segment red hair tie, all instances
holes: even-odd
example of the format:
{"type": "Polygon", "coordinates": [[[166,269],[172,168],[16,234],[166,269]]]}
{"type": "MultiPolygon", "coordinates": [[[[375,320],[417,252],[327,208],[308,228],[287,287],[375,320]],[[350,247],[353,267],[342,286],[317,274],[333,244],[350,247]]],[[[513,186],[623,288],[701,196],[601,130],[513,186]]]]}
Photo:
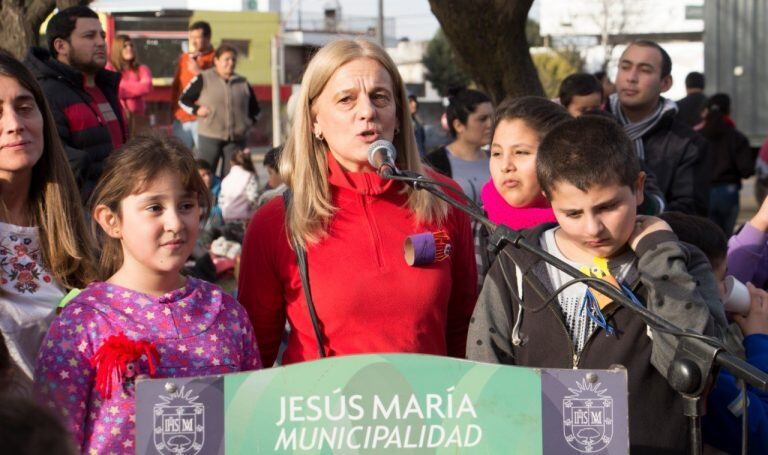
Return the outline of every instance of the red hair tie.
{"type": "Polygon", "coordinates": [[[110,336],[90,359],[91,364],[96,370],[96,389],[105,398],[110,398],[114,381],[121,383],[135,378],[137,372],[135,364],[143,355],[147,355],[150,378],[155,376],[155,362],[159,360],[159,354],[153,342],[131,340],[121,332],[116,335],[110,336]]]}

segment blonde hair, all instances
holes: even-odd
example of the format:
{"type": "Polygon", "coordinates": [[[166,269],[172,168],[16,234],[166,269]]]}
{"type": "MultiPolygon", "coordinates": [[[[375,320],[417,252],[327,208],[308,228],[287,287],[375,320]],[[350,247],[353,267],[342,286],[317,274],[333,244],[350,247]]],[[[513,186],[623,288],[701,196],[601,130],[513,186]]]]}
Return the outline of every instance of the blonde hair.
{"type": "MultiPolygon", "coordinates": [[[[42,155],[32,169],[31,184],[29,190],[29,209],[34,226],[38,227],[40,245],[44,264],[59,284],[66,288],[83,288],[95,278],[93,244],[87,228],[80,198],[80,194],[56,129],[56,123],[40,87],[27,68],[7,52],[0,50],[0,75],[12,78],[32,94],[43,118],[43,128],[44,146],[42,155]]],[[[7,208],[0,202],[4,213],[7,208]]]]}
{"type": "Polygon", "coordinates": [[[139,63],[135,46],[134,47],[134,59],[130,61],[125,60],[122,55],[122,51],[126,42],[133,43],[128,35],[120,34],[115,37],[111,50],[110,57],[110,61],[115,71],[120,72],[127,70],[135,71],[139,67],[139,63]]]}
{"type": "MultiPolygon", "coordinates": [[[[131,195],[141,193],[158,176],[164,172],[172,172],[178,175],[185,190],[198,195],[198,200],[202,210],[202,219],[206,219],[212,205],[210,193],[198,172],[196,162],[190,150],[185,147],[179,139],[156,133],[147,133],[134,137],[117,151],[113,152],[106,160],[104,171],[95,188],[90,200],[91,213],[102,204],[119,217],[122,200],[131,195]]],[[[98,274],[100,280],[106,280],[117,272],[122,265],[124,260],[121,241],[104,234],[94,216],[92,227],[94,235],[99,241],[101,251],[98,274]]]]}
{"type": "MultiPolygon", "coordinates": [[[[393,83],[393,91],[399,128],[392,141],[398,152],[397,165],[400,169],[423,172],[409,113],[406,109],[408,105],[407,94],[401,77],[394,63],[386,52],[376,44],[362,39],[334,41],[322,47],[311,60],[304,73],[291,128],[279,165],[281,176],[291,189],[292,198],[287,215],[287,226],[290,235],[303,245],[316,242],[326,234],[329,222],[336,209],[333,205],[328,177],[327,145],[313,136],[313,104],[336,71],[342,66],[356,59],[369,58],[379,63],[389,74],[393,83]]],[[[428,193],[405,186],[403,191],[408,194],[407,206],[414,214],[417,223],[442,223],[447,215],[447,204],[428,193]]]]}

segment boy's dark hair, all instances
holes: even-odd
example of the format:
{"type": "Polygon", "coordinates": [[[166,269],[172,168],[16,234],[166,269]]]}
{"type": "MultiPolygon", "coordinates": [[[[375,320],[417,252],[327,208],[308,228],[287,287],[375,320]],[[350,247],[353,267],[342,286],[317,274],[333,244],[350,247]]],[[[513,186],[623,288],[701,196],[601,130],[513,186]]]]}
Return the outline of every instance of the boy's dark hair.
{"type": "Polygon", "coordinates": [[[202,30],[204,38],[210,38],[212,34],[211,27],[209,23],[205,21],[196,21],[189,26],[189,31],[198,30],[202,30]]]}
{"type": "Polygon", "coordinates": [[[283,147],[282,145],[272,148],[265,154],[263,161],[263,166],[272,168],[275,172],[279,172],[279,162],[280,156],[282,152],[283,147]]]}
{"type": "Polygon", "coordinates": [[[607,75],[606,71],[601,71],[603,70],[593,73],[593,76],[597,79],[602,83],[603,79],[607,77],[607,75]]]}
{"type": "Polygon", "coordinates": [[[212,173],[213,173],[213,169],[210,163],[204,159],[195,159],[196,167],[199,170],[206,170],[212,173]]]}
{"type": "Polygon", "coordinates": [[[558,96],[562,106],[567,107],[571,104],[574,96],[585,96],[594,93],[599,93],[602,99],[603,90],[601,82],[593,75],[586,73],[575,73],[565,78],[561,83],[558,96]]]}
{"type": "Polygon", "coordinates": [[[585,192],[595,184],[617,184],[630,187],[634,193],[636,180],[641,170],[640,165],[633,146],[623,129],[617,122],[595,115],[587,115],[574,119],[568,120],[560,124],[543,139],[539,147],[536,163],[538,181],[547,197],[551,199],[552,191],[557,183],[566,182],[585,192]]]}
{"type": "Polygon", "coordinates": [[[663,78],[668,76],[671,74],[672,66],[672,61],[669,55],[659,44],[654,41],[650,40],[641,39],[631,42],[627,47],[628,50],[631,46],[650,47],[655,49],[660,52],[661,58],[661,73],[660,77],[663,78]]]}
{"type": "Polygon", "coordinates": [[[491,102],[490,98],[485,94],[476,90],[469,89],[462,87],[457,88],[453,88],[449,90],[449,103],[446,112],[448,126],[451,136],[455,138],[457,133],[453,125],[453,120],[458,119],[461,124],[466,124],[470,114],[474,113],[478,105],[487,102],[491,102]]]}
{"type": "Polygon", "coordinates": [[[21,455],[53,454],[72,455],[77,454],[69,433],[60,420],[47,409],[29,399],[7,395],[0,397],[1,404],[0,409],[0,445],[5,453],[21,455]]]}
{"type": "Polygon", "coordinates": [[[559,124],[571,118],[567,111],[561,106],[543,97],[531,96],[526,96],[517,98],[506,98],[496,109],[494,113],[494,133],[500,122],[518,119],[524,121],[526,125],[536,133],[540,140],[559,124]]]}
{"type": "Polygon", "coordinates": [[[59,38],[69,41],[70,37],[76,26],[78,18],[88,18],[97,19],[99,18],[96,12],[86,6],[73,6],[60,11],[50,19],[46,29],[46,34],[49,51],[54,58],[58,57],[54,44],[55,40],[59,38]]]}
{"type": "Polygon", "coordinates": [[[235,58],[236,59],[238,55],[238,51],[232,46],[227,44],[221,44],[216,50],[214,55],[218,60],[223,54],[228,53],[232,53],[235,58]]]}
{"type": "Polygon", "coordinates": [[[705,87],[705,77],[702,73],[698,72],[689,72],[685,79],[685,84],[686,88],[697,88],[703,90],[705,87]]]}
{"type": "Polygon", "coordinates": [[[681,241],[691,244],[699,248],[707,257],[713,266],[722,261],[726,258],[728,247],[726,235],[720,227],[712,221],[703,217],[677,212],[665,212],[657,216],[669,224],[673,231],[681,241]]]}

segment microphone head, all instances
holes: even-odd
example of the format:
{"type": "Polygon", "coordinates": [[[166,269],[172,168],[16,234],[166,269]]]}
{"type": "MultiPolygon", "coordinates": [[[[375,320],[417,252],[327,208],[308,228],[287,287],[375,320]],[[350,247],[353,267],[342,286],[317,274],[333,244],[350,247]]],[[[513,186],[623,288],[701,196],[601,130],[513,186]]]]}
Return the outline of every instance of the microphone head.
{"type": "Polygon", "coordinates": [[[379,169],[383,163],[382,157],[377,159],[376,154],[380,151],[386,155],[386,159],[391,163],[394,164],[396,160],[397,152],[393,144],[389,141],[381,139],[374,142],[369,146],[368,153],[368,161],[375,169],[379,169]]]}

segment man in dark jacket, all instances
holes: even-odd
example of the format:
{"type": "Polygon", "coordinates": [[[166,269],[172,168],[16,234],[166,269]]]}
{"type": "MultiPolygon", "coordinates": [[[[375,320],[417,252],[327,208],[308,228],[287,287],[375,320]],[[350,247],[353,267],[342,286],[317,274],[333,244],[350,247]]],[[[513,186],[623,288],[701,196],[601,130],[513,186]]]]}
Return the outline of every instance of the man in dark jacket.
{"type": "Polygon", "coordinates": [[[692,128],[702,122],[701,115],[707,101],[707,97],[703,92],[705,85],[705,79],[703,74],[699,72],[692,72],[687,75],[685,80],[686,90],[686,96],[678,101],[678,119],[692,128]]]}
{"type": "Polygon", "coordinates": [[[638,40],[629,45],[622,55],[616,79],[617,93],[611,96],[608,108],[619,120],[635,146],[639,158],[656,177],[657,182],[667,201],[666,210],[706,216],[708,211],[709,173],[706,168],[708,164],[708,147],[706,141],[689,127],[676,118],[677,107],[675,102],[660,96],[672,87],[671,69],[672,63],[668,54],[654,41],[638,40]]]}
{"type": "Polygon", "coordinates": [[[59,136],[63,143],[74,174],[77,180],[83,202],[87,201],[102,171],[104,161],[111,152],[122,145],[128,137],[118,98],[119,73],[103,69],[107,60],[105,36],[96,13],[84,6],[75,6],[61,11],[50,19],[47,29],[48,50],[36,47],[30,49],[24,61],[36,77],[41,86],[55,118],[59,136]]]}

